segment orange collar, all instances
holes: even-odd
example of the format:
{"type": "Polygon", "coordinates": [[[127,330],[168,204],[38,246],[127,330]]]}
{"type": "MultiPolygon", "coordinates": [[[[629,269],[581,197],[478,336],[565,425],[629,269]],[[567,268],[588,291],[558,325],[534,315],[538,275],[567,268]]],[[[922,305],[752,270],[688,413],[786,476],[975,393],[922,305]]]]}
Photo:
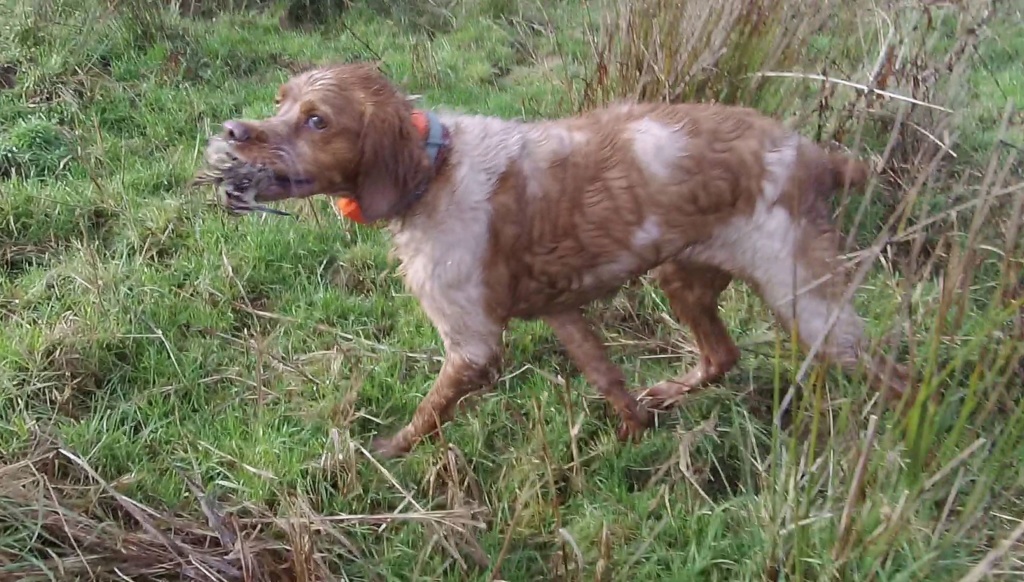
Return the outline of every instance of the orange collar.
{"type": "MultiPolygon", "coordinates": [[[[427,113],[420,110],[414,110],[411,115],[411,120],[419,135],[423,139],[428,141],[428,145],[433,148],[433,160],[436,164],[440,151],[441,143],[432,143],[427,139],[431,137],[431,120],[427,113]]],[[[357,223],[364,224],[366,223],[358,203],[354,198],[344,197],[336,197],[333,204],[340,215],[357,223]]],[[[440,124],[435,118],[435,123],[440,124]]]]}
{"type": "Polygon", "coordinates": [[[358,204],[353,198],[341,197],[336,197],[334,200],[334,204],[337,211],[340,215],[357,223],[365,224],[365,221],[362,215],[361,210],[358,204]]]}

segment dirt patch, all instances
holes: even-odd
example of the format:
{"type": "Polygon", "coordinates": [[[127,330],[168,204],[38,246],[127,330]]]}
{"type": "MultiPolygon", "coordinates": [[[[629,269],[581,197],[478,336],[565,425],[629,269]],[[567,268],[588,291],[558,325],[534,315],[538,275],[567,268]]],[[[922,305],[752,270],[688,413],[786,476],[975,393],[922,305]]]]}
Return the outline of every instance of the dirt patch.
{"type": "Polygon", "coordinates": [[[11,64],[0,64],[0,90],[8,90],[16,88],[17,84],[17,76],[19,72],[19,68],[15,65],[11,64]]]}
{"type": "Polygon", "coordinates": [[[675,321],[671,314],[660,312],[656,303],[651,300],[646,290],[653,283],[644,279],[637,279],[624,286],[614,298],[590,306],[587,311],[590,319],[608,342],[623,344],[615,348],[619,353],[633,357],[640,355],[661,355],[678,354],[678,350],[671,345],[676,338],[671,330],[665,328],[665,321],[675,321]]]}
{"type": "Polygon", "coordinates": [[[742,472],[742,461],[726,456],[716,455],[715,461],[695,452],[692,459],[687,457],[685,474],[679,467],[680,457],[676,454],[663,463],[652,467],[634,467],[626,470],[627,487],[633,492],[655,488],[664,484],[671,488],[681,487],[686,488],[700,487],[699,495],[704,496],[716,503],[729,499],[745,491],[747,486],[742,472]]]}
{"type": "Polygon", "coordinates": [[[0,273],[11,279],[17,278],[24,272],[31,268],[45,264],[50,260],[55,250],[55,245],[22,245],[12,244],[0,249],[0,273]]]}
{"type": "Polygon", "coordinates": [[[198,18],[211,19],[225,13],[235,12],[234,13],[257,10],[266,10],[274,3],[269,0],[179,0],[176,4],[180,15],[191,18],[198,18]]]}
{"type": "Polygon", "coordinates": [[[278,21],[283,30],[311,30],[320,24],[325,24],[343,15],[350,4],[350,0],[291,0],[278,21]]]}
{"type": "Polygon", "coordinates": [[[104,206],[94,206],[85,211],[83,221],[87,229],[96,236],[103,237],[107,235],[112,222],[116,219],[117,215],[115,210],[104,206]]]}
{"type": "Polygon", "coordinates": [[[86,74],[78,74],[71,76],[56,76],[43,80],[37,85],[33,84],[33,90],[26,100],[32,107],[42,107],[62,103],[68,104],[76,108],[81,108],[84,104],[94,100],[105,80],[97,76],[86,74]]]}
{"type": "MultiPolygon", "coordinates": [[[[44,212],[32,220],[49,225],[49,231],[37,229],[33,232],[23,232],[5,228],[0,223],[0,240],[7,241],[0,249],[0,273],[10,278],[16,278],[33,267],[45,266],[60,255],[69,244],[86,236],[90,242],[105,245],[109,242],[117,216],[115,210],[104,206],[89,206],[77,211],[74,222],[59,224],[54,224],[53,217],[44,212]]],[[[16,214],[13,218],[13,222],[17,222],[20,217],[16,214]]]]}
{"type": "Polygon", "coordinates": [[[356,260],[348,263],[342,263],[337,257],[331,256],[326,259],[323,272],[327,282],[348,294],[364,296],[371,296],[379,289],[381,278],[371,261],[356,260]]]}
{"type": "Polygon", "coordinates": [[[272,310],[270,299],[265,295],[258,293],[247,294],[244,299],[231,305],[230,310],[232,314],[232,324],[230,328],[230,334],[234,337],[247,338],[254,335],[267,335],[276,324],[274,320],[261,317],[257,313],[266,313],[272,310]]]}
{"type": "Polygon", "coordinates": [[[94,354],[89,353],[90,342],[84,341],[87,334],[81,328],[80,321],[70,313],[66,313],[48,333],[43,347],[34,362],[26,369],[22,371],[28,388],[61,415],[70,418],[79,418],[90,412],[92,396],[102,390],[106,383],[105,375],[101,371],[101,366],[94,354]]]}
{"type": "Polygon", "coordinates": [[[275,65],[286,70],[292,74],[297,74],[311,69],[315,67],[315,63],[311,61],[295,60],[282,55],[275,56],[275,65]]]}

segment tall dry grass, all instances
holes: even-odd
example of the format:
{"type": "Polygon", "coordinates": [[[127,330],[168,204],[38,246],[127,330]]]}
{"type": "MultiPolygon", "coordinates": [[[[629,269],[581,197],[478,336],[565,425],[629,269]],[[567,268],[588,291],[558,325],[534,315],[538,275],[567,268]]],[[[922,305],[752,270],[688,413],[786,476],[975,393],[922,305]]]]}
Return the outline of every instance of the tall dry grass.
{"type": "Polygon", "coordinates": [[[771,579],[874,579],[880,567],[916,554],[906,565],[909,579],[946,579],[938,556],[953,549],[979,564],[966,579],[979,580],[1001,568],[1020,573],[1021,565],[1006,556],[1020,553],[1021,528],[1011,529],[1000,512],[1020,516],[1020,480],[1007,475],[1024,451],[1022,390],[1022,212],[1024,200],[1019,159],[1020,124],[1012,102],[1006,103],[994,129],[980,138],[978,123],[985,119],[986,97],[972,90],[971,75],[980,71],[979,47],[991,39],[989,23],[1014,16],[999,3],[986,1],[959,4],[734,0],[715,2],[636,0],[613,2],[588,33],[594,62],[578,96],[583,109],[616,100],[711,101],[751,106],[780,117],[806,135],[871,160],[877,175],[862,195],[842,197],[835,210],[847,237],[847,257],[861,266],[854,283],[870,282],[873,314],[890,325],[876,349],[894,350],[913,364],[922,393],[906,420],[888,413],[875,398],[855,385],[839,386],[818,372],[810,360],[777,350],[776,404],[795,408],[794,424],[784,431],[774,427],[768,451],[751,446],[750,461],[760,473],[765,494],[756,510],[774,541],[774,558],[765,565],[771,579]],[[942,396],[941,408],[930,408],[923,399],[935,393],[942,396]]]}

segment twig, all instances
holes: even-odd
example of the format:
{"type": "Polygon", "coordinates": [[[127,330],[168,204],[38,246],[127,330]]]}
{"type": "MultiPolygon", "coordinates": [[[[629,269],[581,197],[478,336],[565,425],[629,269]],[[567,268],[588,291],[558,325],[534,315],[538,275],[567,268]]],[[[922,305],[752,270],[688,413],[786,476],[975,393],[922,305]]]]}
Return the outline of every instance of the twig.
{"type": "Polygon", "coordinates": [[[960,582],[979,582],[988,576],[994,567],[1009,551],[1024,535],[1024,521],[1022,521],[1007,538],[1002,541],[986,555],[984,559],[968,572],[965,576],[960,579],[960,582]]]}
{"type": "Polygon", "coordinates": [[[926,491],[930,489],[961,464],[979,448],[988,442],[986,438],[979,438],[938,471],[935,475],[928,479],[924,485],[923,490],[926,491]]]}
{"type": "MultiPolygon", "coordinates": [[[[349,523],[368,524],[385,523],[399,521],[412,521],[439,524],[453,525],[457,523],[477,527],[483,527],[483,523],[473,518],[472,510],[464,509],[454,510],[422,510],[414,512],[399,512],[380,514],[339,514],[301,519],[311,525],[331,523],[349,523]]],[[[240,523],[248,525],[257,525],[280,524],[296,522],[300,518],[255,518],[239,519],[240,523]]]]}
{"type": "MultiPolygon", "coordinates": [[[[396,350],[386,345],[371,341],[345,332],[333,327],[321,324],[314,324],[313,328],[318,331],[334,334],[346,340],[384,352],[392,353],[396,350]]],[[[260,310],[238,302],[232,302],[232,306],[253,315],[261,318],[275,320],[292,324],[302,323],[300,319],[260,310]]],[[[402,352],[403,356],[416,359],[443,362],[443,357],[435,356],[430,356],[426,354],[411,352],[402,352]]]]}
{"type": "Polygon", "coordinates": [[[237,540],[236,534],[225,523],[224,514],[216,500],[208,495],[200,485],[176,466],[175,470],[185,483],[199,503],[200,507],[208,522],[225,548],[233,546],[237,540]]]}
{"type": "Polygon", "coordinates": [[[142,526],[145,531],[162,542],[177,560],[183,573],[189,568],[189,561],[194,566],[212,566],[224,573],[235,578],[241,578],[241,571],[222,560],[203,559],[188,547],[172,539],[155,526],[141,509],[138,503],[118,492],[99,476],[88,463],[70,451],[60,448],[59,452],[80,467],[108,493],[115,498],[124,509],[142,526]]]}
{"type": "Polygon", "coordinates": [[[493,570],[488,578],[489,582],[496,582],[500,573],[500,569],[508,553],[513,533],[517,522],[525,505],[524,500],[535,493],[539,488],[541,484],[537,483],[529,495],[521,494],[517,502],[515,510],[511,518],[503,543],[502,547],[496,560],[493,570]]]}
{"type": "Polygon", "coordinates": [[[837,561],[845,554],[849,538],[850,524],[855,503],[862,493],[866,473],[867,463],[875,439],[878,419],[878,415],[872,415],[869,420],[866,438],[853,476],[853,480],[841,515],[839,527],[839,539],[836,546],[834,557],[837,561]]]}
{"type": "MultiPolygon", "coordinates": [[[[403,496],[420,512],[426,512],[423,508],[397,481],[377,460],[375,457],[360,444],[356,443],[355,445],[360,451],[403,496]]],[[[469,568],[454,545],[434,524],[428,522],[440,541],[464,570],[469,568]]]]}
{"type": "Polygon", "coordinates": [[[949,113],[954,113],[950,109],[887,91],[873,88],[865,85],[841,79],[833,78],[822,75],[809,73],[787,72],[761,72],[752,74],[752,76],[788,78],[795,78],[813,80],[817,80],[841,85],[851,87],[870,94],[875,94],[949,113]]]}

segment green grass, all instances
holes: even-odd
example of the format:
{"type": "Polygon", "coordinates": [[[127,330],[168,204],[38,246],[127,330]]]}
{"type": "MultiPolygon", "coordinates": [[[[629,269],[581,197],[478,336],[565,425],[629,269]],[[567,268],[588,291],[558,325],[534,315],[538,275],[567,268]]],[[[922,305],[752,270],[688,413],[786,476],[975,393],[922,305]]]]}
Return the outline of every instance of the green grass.
{"type": "MultiPolygon", "coordinates": [[[[909,120],[952,144],[956,152],[917,193],[906,223],[882,252],[856,299],[876,338],[896,328],[926,388],[945,391],[944,406],[907,426],[876,403],[859,380],[832,372],[806,379],[785,431],[772,428],[773,406],[801,363],[759,302],[740,284],[724,293],[724,318],[745,352],[740,366],[719,385],[696,394],[636,446],[616,442],[613,421],[542,324],[516,323],[506,336],[506,376],[445,429],[444,442],[423,444],[407,458],[378,465],[360,452],[375,433],[389,432],[408,419],[439,368],[440,340],[394,272],[385,233],[337,220],[325,200],[284,204],[299,217],[226,217],[208,204],[209,193],[187,190],[205,137],[227,118],[268,114],[277,84],[308,63],[379,58],[394,80],[429,105],[526,119],[567,114],[583,102],[597,51],[585,29],[603,7],[561,3],[549,7],[493,0],[446,4],[370,2],[316,28],[281,30],[279,6],[220,12],[215,19],[189,19],[146,2],[127,2],[114,13],[98,0],[8,1],[0,11],[0,63],[18,66],[17,85],[0,97],[0,575],[62,579],[54,557],[85,578],[114,579],[113,563],[138,579],[181,576],[167,552],[140,523],[156,523],[199,555],[210,534],[190,478],[248,533],[257,564],[305,564],[282,579],[322,579],[327,571],[353,580],[488,579],[500,561],[500,579],[771,580],[958,580],[1024,520],[1022,364],[1020,219],[1021,113],[1000,129],[1007,103],[1024,103],[1024,41],[1005,14],[987,21],[978,44],[961,58],[965,72],[929,97],[956,110],[949,119],[916,109],[909,120]],[[325,521],[325,516],[365,516],[453,509],[437,529],[420,522],[325,521]],[[101,530],[113,545],[94,550],[71,530],[101,530]],[[135,518],[111,490],[157,512],[135,518]],[[969,200],[986,200],[987,215],[972,229],[978,206],[948,211],[969,200]],[[994,186],[984,177],[991,160],[1004,179],[994,186]],[[452,523],[471,518],[480,524],[459,535],[452,523]]],[[[614,355],[635,384],[654,381],[695,362],[690,336],[672,323],[658,291],[634,288],[596,312],[614,355]]],[[[872,242],[934,156],[920,131],[905,128],[877,187],[848,201],[845,224],[862,248],[872,242]]],[[[831,59],[830,74],[863,83],[877,53],[876,22],[861,21],[862,30],[819,34],[775,69],[812,72],[831,59]]],[[[849,147],[880,160],[899,102],[886,102],[866,114],[851,90],[837,89],[823,114],[831,127],[847,118],[849,147]]],[[[814,81],[774,80],[750,102],[781,116],[819,107],[821,86],[814,81]]],[[[1020,531],[987,572],[1008,579],[1022,574],[1020,531]]],[[[929,51],[934,63],[953,42],[957,13],[947,8],[929,51]]],[[[729,54],[733,73],[745,66],[744,53],[729,54]]],[[[909,75],[888,89],[909,96],[909,75]]],[[[711,81],[692,99],[717,97],[711,81]]]]}

